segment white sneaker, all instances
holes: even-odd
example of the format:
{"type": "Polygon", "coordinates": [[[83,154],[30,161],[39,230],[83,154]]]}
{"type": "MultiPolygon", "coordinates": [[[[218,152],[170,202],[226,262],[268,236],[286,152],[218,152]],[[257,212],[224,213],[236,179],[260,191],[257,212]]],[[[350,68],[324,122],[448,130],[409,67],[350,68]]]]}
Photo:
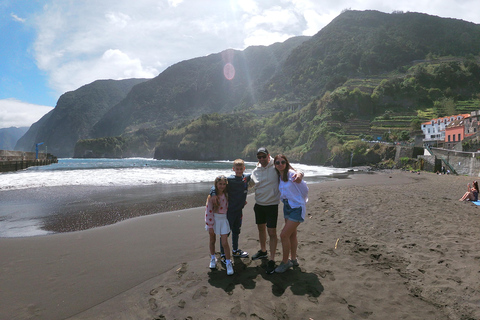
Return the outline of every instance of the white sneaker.
{"type": "Polygon", "coordinates": [[[216,267],[216,258],[211,258],[210,263],[210,269],[215,269],[216,267]]]}
{"type": "Polygon", "coordinates": [[[227,275],[233,275],[234,273],[233,266],[230,260],[228,263],[227,261],[226,267],[227,271],[227,275]]]}

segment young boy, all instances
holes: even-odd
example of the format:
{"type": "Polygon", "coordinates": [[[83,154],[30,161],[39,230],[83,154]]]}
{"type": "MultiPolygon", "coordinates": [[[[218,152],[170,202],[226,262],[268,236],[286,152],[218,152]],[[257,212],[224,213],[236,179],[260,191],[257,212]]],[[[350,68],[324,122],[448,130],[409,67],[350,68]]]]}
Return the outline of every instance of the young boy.
{"type": "MultiPolygon", "coordinates": [[[[242,211],[246,203],[246,199],[251,178],[251,174],[244,174],[245,166],[243,159],[235,159],[232,170],[236,173],[228,177],[227,176],[228,184],[228,188],[227,192],[228,196],[228,203],[227,218],[229,222],[232,235],[232,241],[233,257],[244,258],[248,258],[248,253],[241,250],[238,247],[239,236],[241,228],[243,215],[242,211]]],[[[222,262],[225,262],[225,255],[223,246],[220,244],[222,262]]],[[[213,187],[210,193],[211,196],[215,196],[215,189],[213,187]]]]}

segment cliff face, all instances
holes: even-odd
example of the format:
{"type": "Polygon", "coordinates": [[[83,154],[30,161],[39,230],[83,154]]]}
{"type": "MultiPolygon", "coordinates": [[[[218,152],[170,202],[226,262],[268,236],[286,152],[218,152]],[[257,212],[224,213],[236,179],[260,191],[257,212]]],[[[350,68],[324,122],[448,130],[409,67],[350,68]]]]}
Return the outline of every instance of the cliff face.
{"type": "Polygon", "coordinates": [[[72,157],[74,149],[75,143],[80,139],[90,138],[92,128],[96,122],[101,119],[106,112],[124,98],[133,86],[134,86],[147,80],[143,79],[129,79],[127,80],[99,80],[73,91],[63,94],[59,99],[55,108],[33,125],[22,138],[18,140],[15,149],[22,151],[34,151],[36,143],[43,142],[48,148],[49,153],[56,155],[58,157],[72,157]]]}
{"type": "Polygon", "coordinates": [[[157,148],[155,150],[154,159],[161,159],[207,160],[230,159],[242,158],[247,159],[255,157],[255,151],[245,155],[243,152],[246,144],[252,142],[255,135],[255,130],[261,125],[260,121],[253,119],[246,115],[235,114],[229,115],[210,114],[202,116],[185,127],[177,130],[172,130],[165,134],[159,139],[157,148]]]}

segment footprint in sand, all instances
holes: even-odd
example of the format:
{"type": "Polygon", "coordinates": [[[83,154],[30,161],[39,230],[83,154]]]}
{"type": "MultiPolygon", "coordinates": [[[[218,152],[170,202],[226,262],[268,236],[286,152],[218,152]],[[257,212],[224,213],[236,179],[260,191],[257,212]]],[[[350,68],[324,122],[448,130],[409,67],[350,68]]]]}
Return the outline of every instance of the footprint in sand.
{"type": "Polygon", "coordinates": [[[165,289],[167,293],[168,292],[173,298],[175,295],[175,294],[171,288],[168,287],[165,289]]]}
{"type": "Polygon", "coordinates": [[[186,303],[183,299],[178,302],[178,307],[183,309],[185,306],[186,303]]]}
{"type": "Polygon", "coordinates": [[[326,278],[327,276],[330,281],[335,281],[335,277],[333,272],[329,270],[321,270],[317,269],[313,272],[317,274],[322,278],[326,278]]]}
{"type": "Polygon", "coordinates": [[[157,290],[163,286],[161,286],[156,288],[155,288],[150,291],[150,295],[152,295],[152,296],[157,294],[159,291],[157,290]]]}
{"type": "MultiPolygon", "coordinates": [[[[230,313],[236,315],[236,318],[241,319],[247,319],[247,315],[246,313],[241,311],[241,307],[240,304],[238,304],[230,310],[230,313]]],[[[250,315],[250,319],[255,319],[257,318],[252,318],[250,315]]]]}
{"type": "Polygon", "coordinates": [[[231,307],[230,313],[236,315],[238,315],[239,314],[241,310],[241,307],[238,303],[237,305],[232,308],[231,307]]]}
{"type": "Polygon", "coordinates": [[[347,305],[349,306],[347,307],[350,312],[355,313],[356,306],[351,305],[347,305]]]}
{"type": "Polygon", "coordinates": [[[159,307],[158,306],[156,303],[156,299],[154,298],[150,298],[149,301],[149,305],[151,310],[155,310],[159,307]]]}
{"type": "Polygon", "coordinates": [[[286,313],[287,311],[287,306],[285,303],[281,303],[277,305],[274,310],[274,316],[278,319],[288,319],[288,317],[286,313]]]}
{"type": "Polygon", "coordinates": [[[197,289],[193,296],[194,301],[202,296],[206,297],[208,293],[208,288],[205,286],[200,287],[202,288],[197,289]]]}

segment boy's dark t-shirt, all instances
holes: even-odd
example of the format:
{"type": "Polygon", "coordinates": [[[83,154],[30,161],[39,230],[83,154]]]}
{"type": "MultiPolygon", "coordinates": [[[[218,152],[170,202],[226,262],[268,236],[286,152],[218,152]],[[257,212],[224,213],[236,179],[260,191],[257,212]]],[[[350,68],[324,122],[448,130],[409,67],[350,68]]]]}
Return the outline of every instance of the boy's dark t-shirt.
{"type": "MultiPolygon", "coordinates": [[[[251,179],[251,174],[244,174],[240,177],[233,175],[227,177],[228,183],[227,189],[228,191],[228,211],[237,211],[242,210],[245,205],[245,203],[248,191],[248,186],[251,179]]],[[[210,193],[211,195],[215,195],[215,187],[213,186],[210,193]]]]}

